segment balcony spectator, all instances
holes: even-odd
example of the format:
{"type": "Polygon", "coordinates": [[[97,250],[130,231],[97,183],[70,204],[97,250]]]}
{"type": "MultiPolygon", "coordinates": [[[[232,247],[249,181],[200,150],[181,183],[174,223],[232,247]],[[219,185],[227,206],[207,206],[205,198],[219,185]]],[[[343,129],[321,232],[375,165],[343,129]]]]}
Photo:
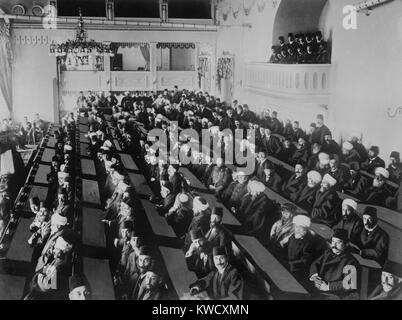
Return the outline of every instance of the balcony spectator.
{"type": "Polygon", "coordinates": [[[362,168],[372,174],[374,174],[375,169],[379,167],[386,168],[384,160],[379,157],[379,147],[377,146],[371,146],[369,150],[368,151],[369,158],[362,164],[362,168]]]}
{"type": "Polygon", "coordinates": [[[400,184],[402,179],[402,165],[400,161],[400,153],[396,151],[392,151],[390,155],[390,163],[387,169],[389,173],[389,180],[398,184],[400,184]]]}

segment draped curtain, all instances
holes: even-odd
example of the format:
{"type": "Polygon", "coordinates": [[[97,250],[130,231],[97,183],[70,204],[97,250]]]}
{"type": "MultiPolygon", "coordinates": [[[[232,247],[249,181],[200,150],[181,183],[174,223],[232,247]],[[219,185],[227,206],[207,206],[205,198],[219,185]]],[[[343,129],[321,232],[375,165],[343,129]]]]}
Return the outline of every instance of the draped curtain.
{"type": "Polygon", "coordinates": [[[146,70],[149,70],[150,58],[150,52],[149,45],[142,45],[140,46],[140,50],[142,54],[142,55],[146,62],[146,70]]]}
{"type": "MultiPolygon", "coordinates": [[[[8,113],[12,113],[12,64],[11,66],[12,58],[12,51],[10,37],[10,25],[4,22],[5,21],[0,21],[0,93],[4,99],[1,99],[5,102],[8,113]]],[[[4,109],[0,111],[4,114],[4,109]]]]}

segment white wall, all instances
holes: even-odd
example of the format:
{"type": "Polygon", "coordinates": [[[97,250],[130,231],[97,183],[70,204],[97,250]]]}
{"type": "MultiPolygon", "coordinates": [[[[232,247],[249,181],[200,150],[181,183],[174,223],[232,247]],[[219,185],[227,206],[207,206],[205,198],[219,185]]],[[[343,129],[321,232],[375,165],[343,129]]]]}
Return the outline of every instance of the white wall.
{"type": "Polygon", "coordinates": [[[131,48],[119,48],[117,52],[123,54],[123,70],[126,71],[136,71],[140,67],[144,68],[144,71],[146,66],[146,62],[143,56],[139,47],[135,47],[131,48]]]}
{"type": "Polygon", "coordinates": [[[191,66],[195,67],[195,49],[176,49],[172,48],[170,51],[171,59],[171,65],[170,70],[177,71],[187,71],[194,70],[196,69],[191,69],[191,66]]]}

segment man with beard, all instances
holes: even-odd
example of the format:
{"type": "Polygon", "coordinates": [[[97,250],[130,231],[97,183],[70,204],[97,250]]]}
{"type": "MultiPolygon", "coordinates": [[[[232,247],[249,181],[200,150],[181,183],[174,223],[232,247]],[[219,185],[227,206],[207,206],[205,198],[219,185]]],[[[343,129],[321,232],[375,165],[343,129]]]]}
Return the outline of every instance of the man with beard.
{"type": "Polygon", "coordinates": [[[134,300],[164,300],[164,295],[166,292],[166,286],[161,276],[153,271],[147,271],[145,274],[145,278],[141,285],[137,295],[134,300]]]}
{"type": "Polygon", "coordinates": [[[293,165],[297,163],[307,163],[308,161],[309,155],[309,151],[305,138],[301,137],[300,137],[296,146],[296,149],[292,156],[289,160],[290,164],[293,165]]]}
{"type": "Polygon", "coordinates": [[[333,230],[341,229],[342,230],[346,230],[349,242],[355,244],[360,236],[361,233],[364,227],[362,219],[358,216],[357,211],[357,204],[355,200],[349,199],[344,199],[342,203],[342,218],[333,228],[333,230]]]}
{"type": "Polygon", "coordinates": [[[247,187],[249,177],[243,170],[239,169],[237,172],[233,173],[233,180],[234,180],[222,194],[222,202],[235,213],[238,209],[243,198],[248,192],[247,187]]]}
{"type": "Polygon", "coordinates": [[[379,167],[385,168],[385,164],[384,160],[379,157],[379,147],[377,146],[371,146],[369,150],[368,149],[368,154],[369,158],[362,164],[362,168],[373,174],[375,173],[375,169],[379,167]]]}
{"type": "Polygon", "coordinates": [[[190,286],[190,294],[193,295],[197,294],[205,290],[210,298],[214,300],[242,300],[244,283],[243,279],[237,269],[234,268],[229,262],[229,257],[225,247],[213,247],[213,258],[216,271],[204,278],[199,280],[190,286]]]}
{"type": "Polygon", "coordinates": [[[205,239],[201,230],[200,229],[190,230],[191,243],[188,250],[185,254],[186,262],[189,270],[195,272],[198,278],[206,277],[210,272],[212,272],[214,267],[211,252],[211,247],[205,239]]]}
{"type": "Polygon", "coordinates": [[[298,215],[293,218],[294,234],[290,237],[286,247],[286,260],[288,263],[290,271],[298,280],[302,281],[308,278],[309,267],[314,258],[313,258],[315,246],[313,237],[309,230],[311,223],[311,221],[309,217],[302,215],[298,215]]]}
{"type": "Polygon", "coordinates": [[[375,168],[375,178],[373,179],[372,186],[366,189],[362,197],[362,201],[365,203],[378,206],[386,206],[386,199],[392,195],[387,186],[386,181],[389,177],[389,173],[386,169],[382,167],[375,168]]]}
{"type": "Polygon", "coordinates": [[[294,142],[299,142],[299,139],[302,138],[304,139],[305,137],[305,133],[300,127],[299,121],[294,121],[293,124],[293,132],[291,136],[294,142]]]}
{"type": "MultiPolygon", "coordinates": [[[[282,135],[284,130],[284,128],[282,122],[277,118],[278,114],[277,111],[273,111],[271,115],[271,119],[269,127],[270,129],[273,133],[282,135]]],[[[296,51],[293,51],[293,55],[294,53],[296,51]]],[[[289,58],[289,57],[290,56],[286,57],[289,58]]]]}
{"type": "Polygon", "coordinates": [[[380,264],[384,265],[386,258],[387,260],[389,245],[389,235],[382,229],[378,226],[377,209],[373,207],[367,206],[363,214],[363,220],[364,228],[361,232],[360,235],[356,241],[356,244],[358,248],[358,253],[364,258],[375,260],[380,264]]]}
{"type": "Polygon", "coordinates": [[[316,223],[319,223],[327,225],[331,227],[339,221],[338,212],[338,207],[340,200],[334,187],[337,182],[331,175],[327,174],[323,178],[321,184],[320,189],[317,191],[311,214],[311,220],[316,223]]]}
{"type": "Polygon", "coordinates": [[[147,271],[153,271],[155,262],[153,256],[153,252],[151,247],[145,246],[141,246],[138,251],[137,268],[137,272],[131,275],[130,284],[130,289],[128,293],[128,300],[137,300],[138,296],[141,286],[145,279],[147,271]]]}
{"type": "Polygon", "coordinates": [[[231,181],[231,178],[230,169],[225,166],[222,158],[217,158],[215,167],[214,165],[213,167],[209,177],[207,181],[207,185],[209,189],[209,190],[213,191],[216,196],[220,197],[223,190],[227,188],[231,181]]]}
{"type": "Polygon", "coordinates": [[[283,181],[279,174],[276,172],[274,164],[270,163],[266,163],[264,167],[264,177],[262,181],[266,187],[274,191],[275,192],[279,193],[282,187],[283,183],[283,181]]]}
{"type": "Polygon", "coordinates": [[[290,203],[286,203],[281,206],[281,219],[274,223],[271,229],[270,234],[270,246],[273,248],[274,252],[278,252],[279,255],[282,255],[283,248],[288,244],[289,238],[294,234],[293,218],[296,213],[296,206],[290,203]]]}
{"type": "Polygon", "coordinates": [[[278,158],[282,161],[286,163],[292,162],[291,161],[291,159],[296,149],[295,145],[292,142],[290,137],[288,135],[284,140],[282,144],[281,150],[279,154],[278,153],[278,158]]]}
{"type": "Polygon", "coordinates": [[[274,203],[270,200],[264,192],[265,186],[263,183],[252,179],[248,184],[249,193],[242,199],[238,212],[236,214],[243,226],[243,231],[260,239],[266,240],[266,234],[273,224],[276,219],[276,215],[274,203]]]}
{"type": "Polygon", "coordinates": [[[361,164],[363,161],[360,155],[356,149],[354,148],[353,144],[347,141],[345,141],[342,145],[342,152],[343,162],[344,162],[348,164],[352,163],[356,163],[361,164]]]}
{"type": "Polygon", "coordinates": [[[327,153],[321,152],[318,155],[318,161],[315,166],[312,167],[310,166],[314,164],[309,165],[308,163],[308,167],[313,170],[315,170],[321,174],[321,176],[323,176],[328,173],[329,169],[330,156],[327,153]]]}
{"type": "Polygon", "coordinates": [[[281,194],[292,201],[293,202],[295,202],[297,198],[297,194],[300,192],[303,187],[307,182],[307,176],[304,171],[304,167],[302,163],[297,163],[295,166],[295,171],[294,173],[287,182],[283,185],[282,189],[281,194]]]}
{"type": "Polygon", "coordinates": [[[349,250],[347,233],[345,230],[337,229],[332,237],[331,247],[324,252],[323,255],[313,262],[310,268],[310,281],[314,282],[315,291],[312,296],[317,299],[332,300],[345,300],[358,299],[356,278],[357,280],[357,272],[356,267],[357,263],[349,250]]]}
{"type": "Polygon", "coordinates": [[[340,156],[342,153],[342,151],[339,145],[333,140],[331,135],[328,134],[324,136],[324,142],[323,142],[321,150],[324,152],[328,153],[330,155],[335,155],[340,156]]]}
{"type": "Polygon", "coordinates": [[[263,181],[265,177],[264,170],[269,162],[268,158],[267,157],[267,153],[264,151],[260,151],[257,155],[256,159],[257,161],[256,165],[255,174],[256,178],[260,180],[261,181],[263,181]]]}
{"type": "Polygon", "coordinates": [[[332,155],[329,164],[329,172],[328,172],[337,182],[336,186],[335,186],[337,190],[341,190],[343,186],[345,183],[351,179],[349,171],[344,166],[340,165],[338,155],[332,155]]]}
{"type": "Polygon", "coordinates": [[[296,201],[299,206],[308,211],[312,211],[311,210],[315,201],[315,196],[318,189],[319,189],[322,178],[319,172],[312,170],[314,171],[309,171],[307,174],[307,183],[300,191],[297,195],[296,197],[296,201]]]}
{"type": "Polygon", "coordinates": [[[224,227],[222,223],[223,217],[223,207],[214,207],[211,214],[210,219],[210,228],[205,235],[205,239],[208,243],[211,248],[215,246],[224,246],[226,249],[226,251],[229,255],[229,257],[232,257],[232,236],[230,232],[224,227]]]}
{"type": "Polygon", "coordinates": [[[400,162],[400,153],[396,151],[392,151],[390,155],[390,163],[387,169],[389,173],[389,180],[398,184],[400,184],[400,183],[402,179],[402,165],[400,162]]]}
{"type": "Polygon", "coordinates": [[[318,114],[316,118],[316,123],[317,127],[316,129],[312,135],[312,143],[316,143],[323,144],[324,140],[324,137],[327,135],[332,136],[331,132],[328,127],[324,124],[324,118],[322,114],[318,114]]]}
{"type": "Polygon", "coordinates": [[[277,137],[272,135],[273,130],[272,132],[271,130],[267,128],[264,132],[264,138],[262,141],[262,145],[264,149],[265,152],[270,155],[276,157],[280,153],[281,149],[281,145],[280,141],[277,137]]]}
{"type": "Polygon", "coordinates": [[[394,262],[388,260],[385,264],[382,271],[381,282],[370,295],[368,298],[370,300],[402,300],[402,264],[394,262]]]}

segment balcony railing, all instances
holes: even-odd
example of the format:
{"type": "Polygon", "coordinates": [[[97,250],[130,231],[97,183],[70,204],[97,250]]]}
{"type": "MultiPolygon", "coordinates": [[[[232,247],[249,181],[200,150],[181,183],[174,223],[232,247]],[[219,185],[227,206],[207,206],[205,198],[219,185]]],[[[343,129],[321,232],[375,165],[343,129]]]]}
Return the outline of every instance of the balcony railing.
{"type": "Polygon", "coordinates": [[[293,65],[283,64],[275,64],[254,62],[246,64],[246,73],[245,86],[247,90],[256,91],[262,94],[284,96],[291,98],[304,98],[319,99],[323,102],[329,98],[330,90],[330,75],[331,65],[327,64],[320,64],[316,65],[306,64],[297,64],[293,65]]]}

